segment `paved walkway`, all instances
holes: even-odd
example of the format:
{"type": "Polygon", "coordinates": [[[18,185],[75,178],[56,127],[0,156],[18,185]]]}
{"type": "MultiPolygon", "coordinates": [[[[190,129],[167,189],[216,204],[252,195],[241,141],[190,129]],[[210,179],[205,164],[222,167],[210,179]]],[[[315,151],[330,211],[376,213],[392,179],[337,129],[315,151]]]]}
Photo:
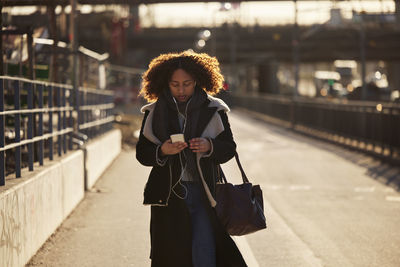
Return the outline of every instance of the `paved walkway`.
{"type": "Polygon", "coordinates": [[[149,207],[142,205],[142,193],[145,180],[148,175],[149,168],[141,168],[136,160],[134,150],[122,152],[107,170],[91,192],[87,192],[85,198],[76,209],[64,222],[58,230],[32,259],[27,266],[55,266],[59,267],[66,266],[77,266],[81,267],[90,266],[151,266],[148,257],[150,248],[149,243],[149,207]]]}

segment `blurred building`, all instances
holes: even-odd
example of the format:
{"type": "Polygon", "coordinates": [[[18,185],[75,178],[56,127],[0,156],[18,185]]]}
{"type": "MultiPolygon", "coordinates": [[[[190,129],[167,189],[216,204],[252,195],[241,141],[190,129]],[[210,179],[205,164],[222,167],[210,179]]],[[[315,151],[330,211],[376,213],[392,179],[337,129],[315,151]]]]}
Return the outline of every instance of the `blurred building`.
{"type": "MultiPolygon", "coordinates": [[[[269,19],[261,16],[263,10],[257,10],[253,18],[249,15],[252,10],[247,3],[226,5],[217,3],[203,4],[205,12],[199,15],[198,27],[171,20],[165,22],[166,27],[160,24],[162,12],[178,17],[179,12],[174,12],[164,6],[142,5],[81,5],[77,20],[79,24],[78,31],[79,44],[100,54],[109,53],[109,64],[139,69],[145,69],[150,60],[161,53],[191,49],[217,56],[220,61],[230,90],[316,97],[356,97],[355,90],[363,84],[375,84],[384,95],[383,99],[400,88],[400,72],[399,3],[395,0],[395,10],[382,7],[381,12],[361,12],[347,8],[346,3],[338,2],[322,8],[321,12],[327,14],[325,20],[318,23],[302,23],[308,19],[299,8],[299,22],[292,18],[284,20],[285,25],[268,25],[264,23],[269,19]],[[341,79],[319,79],[317,74],[323,72],[338,72],[341,79]],[[352,67],[339,67],[335,64],[338,60],[352,62],[352,67]],[[207,38],[199,41],[199,33],[206,30],[211,34],[207,38]],[[375,73],[380,73],[380,80],[375,73]]],[[[69,8],[58,6],[51,8],[41,7],[24,14],[3,7],[3,26],[11,28],[24,29],[30,26],[40,38],[51,38],[69,45],[69,8]]],[[[36,44],[36,65],[43,69],[47,66],[48,76],[52,73],[48,56],[52,50],[36,44]]],[[[57,55],[58,80],[67,81],[66,69],[70,68],[70,62],[66,53],[59,51],[57,55]]],[[[18,41],[10,49],[10,36],[4,37],[5,57],[9,67],[7,71],[11,70],[12,54],[18,55],[18,41]]],[[[127,74],[121,74],[109,80],[114,81],[121,81],[120,88],[126,85],[126,80],[119,78],[127,74]]],[[[135,74],[134,80],[137,88],[140,83],[140,74],[135,74]]],[[[293,3],[285,2],[283,8],[293,7],[293,3]]],[[[283,12],[276,8],[275,13],[283,12]]]]}

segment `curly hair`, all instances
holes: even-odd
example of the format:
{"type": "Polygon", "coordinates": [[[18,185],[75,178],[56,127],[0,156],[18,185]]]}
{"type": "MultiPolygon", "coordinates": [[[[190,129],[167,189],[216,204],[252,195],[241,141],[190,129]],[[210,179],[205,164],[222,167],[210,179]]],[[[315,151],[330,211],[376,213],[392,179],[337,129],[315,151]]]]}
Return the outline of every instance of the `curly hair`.
{"type": "Polygon", "coordinates": [[[198,86],[210,94],[213,95],[217,94],[223,87],[224,78],[220,71],[218,60],[214,57],[212,57],[205,53],[198,53],[186,51],[179,53],[174,53],[162,54],[151,61],[148,70],[142,75],[142,88],[139,94],[145,98],[148,102],[153,102],[157,100],[159,96],[165,88],[168,88],[168,84],[174,71],[178,69],[182,69],[192,76],[198,86]]]}

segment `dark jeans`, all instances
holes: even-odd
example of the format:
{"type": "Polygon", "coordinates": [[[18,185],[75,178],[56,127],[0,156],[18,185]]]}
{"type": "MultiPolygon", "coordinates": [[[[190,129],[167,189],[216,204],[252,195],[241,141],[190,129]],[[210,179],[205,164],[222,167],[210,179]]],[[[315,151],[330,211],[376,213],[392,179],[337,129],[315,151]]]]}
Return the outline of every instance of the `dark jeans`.
{"type": "Polygon", "coordinates": [[[187,188],[188,192],[185,201],[190,213],[192,225],[192,261],[194,267],[216,267],[216,257],[215,238],[214,231],[212,227],[210,219],[207,213],[206,206],[208,204],[208,200],[204,201],[204,194],[200,182],[184,182],[184,184],[187,188]]]}

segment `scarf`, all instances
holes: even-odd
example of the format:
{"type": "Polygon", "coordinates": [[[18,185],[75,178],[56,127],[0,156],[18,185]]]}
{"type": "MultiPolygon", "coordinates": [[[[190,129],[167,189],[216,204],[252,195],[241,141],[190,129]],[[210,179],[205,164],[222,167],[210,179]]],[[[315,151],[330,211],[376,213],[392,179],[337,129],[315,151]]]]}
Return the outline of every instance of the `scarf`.
{"type": "Polygon", "coordinates": [[[169,90],[167,89],[160,95],[156,103],[152,125],[154,135],[163,143],[170,138],[171,133],[172,134],[182,133],[179,125],[178,112],[180,112],[184,115],[187,115],[186,127],[184,135],[185,137],[185,141],[188,141],[192,138],[196,137],[196,129],[198,118],[199,118],[200,108],[206,104],[207,96],[206,92],[200,88],[196,87],[193,95],[187,102],[183,103],[175,102],[169,90]],[[185,110],[187,110],[187,114],[185,114],[185,110]]]}
{"type": "MultiPolygon", "coordinates": [[[[182,132],[179,122],[178,114],[180,113],[186,116],[186,125],[184,135],[186,143],[191,139],[199,136],[196,136],[196,128],[200,113],[200,109],[208,105],[208,100],[206,92],[197,86],[192,96],[187,102],[183,103],[175,102],[168,88],[164,90],[162,94],[159,97],[156,103],[152,125],[154,135],[163,143],[170,138],[170,135],[180,133],[182,132]]],[[[184,149],[184,153],[186,162],[186,168],[189,173],[194,179],[198,179],[199,176],[196,165],[196,155],[188,147],[184,149]]]]}

